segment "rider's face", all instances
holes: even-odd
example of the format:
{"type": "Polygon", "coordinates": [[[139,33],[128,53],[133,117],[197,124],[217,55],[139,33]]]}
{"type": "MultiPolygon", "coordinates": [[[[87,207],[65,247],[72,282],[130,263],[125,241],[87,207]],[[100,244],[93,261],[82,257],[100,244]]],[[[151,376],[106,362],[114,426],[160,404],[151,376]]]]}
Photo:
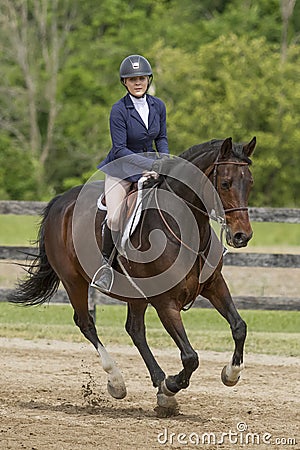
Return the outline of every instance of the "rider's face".
{"type": "Polygon", "coordinates": [[[136,97],[142,97],[145,93],[146,92],[148,87],[149,77],[147,76],[136,76],[134,77],[125,78],[124,80],[124,84],[127,88],[130,94],[136,97]]]}

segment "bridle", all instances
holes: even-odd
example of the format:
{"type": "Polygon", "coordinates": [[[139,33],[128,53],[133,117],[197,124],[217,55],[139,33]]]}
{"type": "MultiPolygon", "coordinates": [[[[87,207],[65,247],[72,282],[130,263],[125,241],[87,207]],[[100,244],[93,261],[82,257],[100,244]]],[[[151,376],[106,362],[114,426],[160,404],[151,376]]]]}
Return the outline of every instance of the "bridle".
{"type": "MultiPolygon", "coordinates": [[[[220,161],[216,160],[204,173],[208,179],[213,175],[213,183],[215,195],[215,200],[214,204],[218,205],[217,196],[219,196],[218,190],[217,179],[218,175],[217,171],[219,165],[227,165],[248,166],[248,162],[228,161],[220,161]]],[[[201,254],[205,253],[207,249],[206,247],[204,251],[196,252],[181,240],[174,232],[168,224],[160,208],[157,196],[157,188],[160,183],[158,182],[153,185],[150,189],[148,193],[154,193],[155,200],[156,204],[156,208],[159,213],[162,220],[169,231],[174,238],[182,245],[194,253],[201,254]]],[[[200,208],[192,203],[186,199],[182,199],[190,208],[195,210],[209,218],[218,222],[221,226],[221,234],[220,239],[222,243],[223,239],[223,234],[227,227],[226,222],[222,216],[215,213],[217,215],[213,215],[205,210],[200,208]]],[[[244,206],[239,206],[237,207],[224,209],[225,214],[230,213],[236,211],[248,211],[248,207],[244,206]]],[[[167,190],[177,196],[177,195],[168,182],[166,177],[164,177],[164,180],[167,190]]]]}
{"type": "MultiPolygon", "coordinates": [[[[217,179],[218,175],[217,170],[219,165],[229,165],[246,166],[250,165],[246,162],[230,161],[220,161],[216,160],[204,173],[208,179],[213,175],[212,183],[214,187],[215,191],[215,199],[214,204],[216,205],[218,204],[217,197],[219,195],[217,179]]],[[[214,217],[206,211],[196,206],[186,199],[182,200],[187,204],[193,209],[210,218],[217,221],[224,222],[224,220],[220,217],[214,217]]],[[[237,211],[248,211],[248,207],[244,206],[236,206],[238,207],[223,209],[225,214],[237,211]]],[[[167,179],[165,176],[165,184],[168,190],[175,195],[177,195],[167,181],[167,179]]]]}
{"type": "MultiPolygon", "coordinates": [[[[246,162],[230,161],[219,161],[217,160],[206,170],[205,175],[209,178],[213,173],[213,185],[215,189],[216,194],[220,195],[219,194],[218,189],[217,176],[218,178],[218,166],[223,165],[233,165],[242,166],[246,166],[250,165],[246,162]]],[[[225,214],[237,211],[248,211],[248,207],[244,206],[236,206],[238,207],[224,209],[225,214]]]]}
{"type": "MultiPolygon", "coordinates": [[[[217,205],[218,203],[218,195],[219,197],[217,180],[218,174],[218,165],[229,165],[246,166],[250,165],[246,162],[230,161],[220,161],[216,160],[204,173],[208,179],[213,175],[213,182],[215,199],[214,204],[217,205]]],[[[222,214],[217,214],[215,210],[215,215],[211,214],[195,205],[186,199],[181,199],[188,205],[193,209],[215,221],[217,221],[221,226],[220,237],[220,241],[223,242],[223,235],[227,228],[226,222],[222,214]]],[[[168,224],[162,212],[158,203],[157,194],[155,189],[155,194],[156,206],[159,213],[162,219],[169,231],[180,244],[184,246],[190,250],[194,253],[197,253],[184,243],[182,241],[174,232],[168,224]]],[[[239,206],[232,208],[228,208],[223,210],[225,214],[237,211],[248,211],[248,207],[244,206],[239,206]]],[[[168,190],[174,194],[177,195],[172,188],[165,177],[165,184],[168,190]]],[[[203,250],[202,252],[198,252],[198,254],[203,254],[203,250]]]]}

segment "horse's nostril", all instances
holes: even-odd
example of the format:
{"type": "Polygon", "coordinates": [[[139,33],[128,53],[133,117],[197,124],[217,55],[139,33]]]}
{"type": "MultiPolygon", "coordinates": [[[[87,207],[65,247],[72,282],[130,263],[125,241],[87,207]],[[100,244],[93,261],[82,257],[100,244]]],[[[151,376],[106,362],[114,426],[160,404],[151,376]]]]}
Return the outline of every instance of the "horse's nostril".
{"type": "Polygon", "coordinates": [[[244,244],[248,242],[248,238],[246,234],[241,232],[237,233],[236,232],[233,239],[235,244],[244,244]]]}

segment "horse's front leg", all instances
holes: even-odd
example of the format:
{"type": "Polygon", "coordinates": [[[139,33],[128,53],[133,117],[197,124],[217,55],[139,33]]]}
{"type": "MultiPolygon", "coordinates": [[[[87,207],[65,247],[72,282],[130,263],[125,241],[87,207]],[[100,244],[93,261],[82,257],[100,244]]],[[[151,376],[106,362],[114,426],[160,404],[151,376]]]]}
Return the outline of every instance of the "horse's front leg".
{"type": "Polygon", "coordinates": [[[237,311],[226,283],[220,271],[216,271],[213,278],[207,285],[201,293],[202,296],[207,298],[223,317],[227,320],[230,325],[235,345],[235,349],[231,361],[223,369],[221,375],[222,382],[227,386],[234,386],[239,381],[241,372],[244,367],[243,358],[244,345],[246,337],[247,329],[246,323],[243,320],[237,311]]]}
{"type": "Polygon", "coordinates": [[[149,371],[154,388],[155,387],[159,387],[161,383],[165,378],[165,374],[158,364],[151,351],[149,347],[146,339],[145,324],[144,318],[145,314],[148,304],[141,300],[135,300],[137,301],[128,302],[127,319],[125,328],[142,357],[149,371]]]}
{"type": "Polygon", "coordinates": [[[128,303],[128,312],[126,324],[126,329],[142,357],[149,371],[153,385],[153,386],[158,388],[157,401],[158,405],[155,409],[159,417],[165,417],[177,415],[179,413],[177,402],[172,391],[172,393],[166,388],[164,388],[165,374],[158,364],[149,347],[146,340],[144,316],[148,304],[139,300],[128,303]]]}
{"type": "Polygon", "coordinates": [[[192,373],[199,367],[199,359],[197,354],[192,347],[187,336],[182,322],[181,315],[176,302],[171,302],[168,304],[160,302],[155,305],[158,314],[166,330],[176,343],[181,353],[181,358],[183,366],[183,370],[176,375],[167,377],[161,384],[157,397],[158,403],[158,414],[164,415],[164,409],[166,409],[166,415],[168,415],[168,409],[172,411],[173,407],[175,413],[178,411],[177,402],[174,408],[175,400],[174,396],[177,392],[188,387],[192,373]]]}

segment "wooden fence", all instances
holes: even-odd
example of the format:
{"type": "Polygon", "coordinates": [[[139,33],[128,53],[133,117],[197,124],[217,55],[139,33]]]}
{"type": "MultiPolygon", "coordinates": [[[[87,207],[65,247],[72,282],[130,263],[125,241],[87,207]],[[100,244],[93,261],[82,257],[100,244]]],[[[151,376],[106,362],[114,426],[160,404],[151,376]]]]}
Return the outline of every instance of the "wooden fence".
{"type": "MultiPolygon", "coordinates": [[[[292,268],[300,268],[300,254],[271,254],[235,252],[228,252],[224,259],[224,265],[228,266],[251,267],[292,268]]],[[[284,297],[270,297],[238,296],[233,298],[238,309],[255,309],[274,310],[278,309],[287,310],[300,310],[300,298],[284,297]]],[[[300,209],[277,208],[249,208],[250,217],[251,221],[258,222],[274,222],[295,223],[300,224],[300,209]]],[[[38,202],[0,201],[0,214],[31,215],[39,215],[47,203],[42,202],[38,202]]],[[[0,260],[24,260],[24,253],[34,251],[33,247],[22,247],[0,246],[0,260]]],[[[107,304],[122,303],[99,293],[91,289],[90,296],[90,309],[93,310],[96,303],[107,304]]],[[[59,303],[68,301],[66,294],[62,289],[58,292],[52,300],[59,303]]],[[[210,303],[202,297],[198,297],[195,303],[195,307],[210,307],[210,303]]],[[[0,289],[0,301],[6,301],[9,289],[0,289]]]]}

